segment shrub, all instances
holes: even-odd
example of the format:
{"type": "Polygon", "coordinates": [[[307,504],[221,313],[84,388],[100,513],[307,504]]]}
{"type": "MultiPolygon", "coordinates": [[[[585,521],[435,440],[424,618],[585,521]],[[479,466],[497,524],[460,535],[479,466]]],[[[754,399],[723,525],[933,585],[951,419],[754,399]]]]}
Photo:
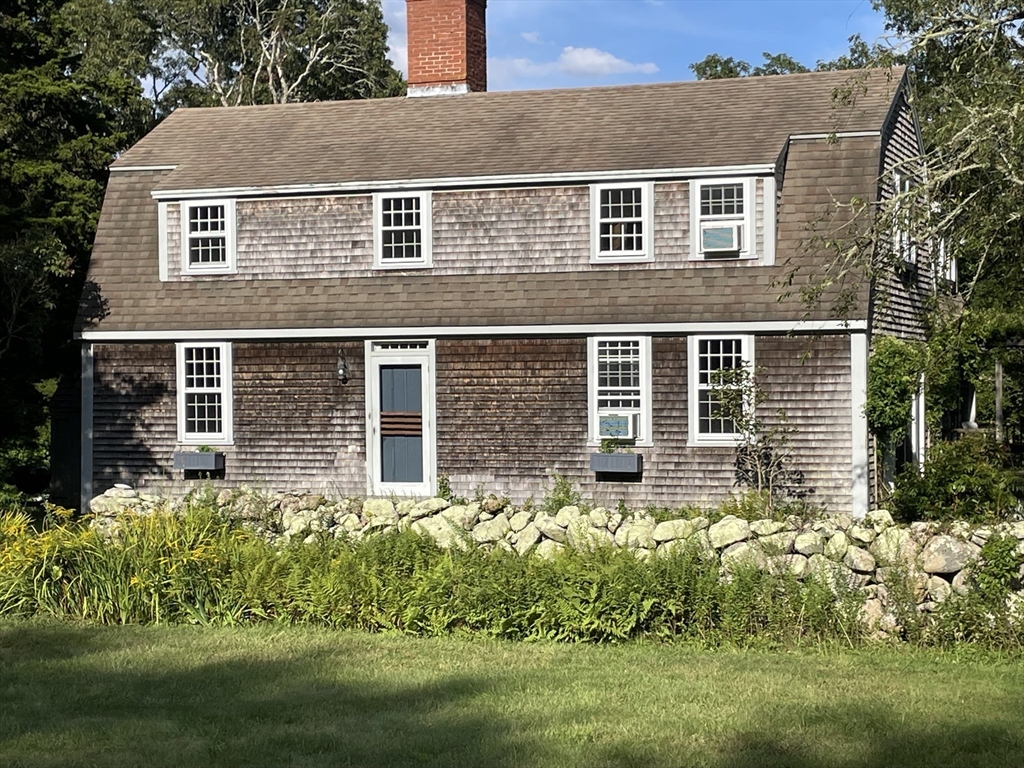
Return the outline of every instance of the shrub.
{"type": "Polygon", "coordinates": [[[951,520],[982,521],[1004,518],[1019,508],[1020,502],[1015,492],[1018,480],[1015,472],[1007,468],[1007,459],[1004,452],[982,434],[966,435],[957,441],[936,443],[930,450],[922,472],[915,466],[909,465],[897,476],[892,500],[895,516],[906,522],[920,519],[939,521],[951,520]]]}

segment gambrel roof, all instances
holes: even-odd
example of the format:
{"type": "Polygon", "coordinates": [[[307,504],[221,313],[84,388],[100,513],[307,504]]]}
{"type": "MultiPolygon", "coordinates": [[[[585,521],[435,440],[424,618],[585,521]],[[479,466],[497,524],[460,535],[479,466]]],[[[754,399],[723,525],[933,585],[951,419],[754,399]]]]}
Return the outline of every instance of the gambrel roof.
{"type": "Polygon", "coordinates": [[[201,109],[179,109],[114,163],[114,167],[177,166],[155,190],[234,189],[407,180],[412,182],[438,179],[552,174],[587,174],[618,171],[659,170],[775,163],[790,135],[879,131],[904,73],[899,69],[817,73],[620,87],[476,93],[454,96],[201,109]]]}

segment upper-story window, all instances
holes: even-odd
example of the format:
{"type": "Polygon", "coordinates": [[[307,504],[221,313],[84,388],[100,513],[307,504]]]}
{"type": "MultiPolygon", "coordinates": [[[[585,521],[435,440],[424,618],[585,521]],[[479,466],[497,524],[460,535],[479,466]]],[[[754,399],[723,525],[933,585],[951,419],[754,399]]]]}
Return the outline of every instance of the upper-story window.
{"type": "Polygon", "coordinates": [[[182,257],[182,274],[212,274],[231,273],[236,270],[235,245],[235,209],[234,200],[215,200],[183,201],[181,205],[182,257]]]}
{"type": "Polygon", "coordinates": [[[429,192],[408,193],[381,193],[374,196],[374,266],[378,268],[414,268],[431,266],[432,261],[431,246],[431,196],[429,192]]]}
{"type": "Polygon", "coordinates": [[[894,209],[893,247],[897,255],[907,263],[917,263],[917,247],[912,235],[914,209],[913,178],[894,172],[893,177],[896,194],[894,209]]]}
{"type": "Polygon", "coordinates": [[[754,179],[698,179],[691,183],[691,212],[693,223],[692,229],[694,240],[693,257],[704,260],[721,259],[753,258],[757,256],[755,246],[755,218],[754,179]]]}
{"type": "Polygon", "coordinates": [[[591,189],[591,206],[592,262],[598,263],[621,261],[647,261],[653,259],[653,182],[593,185],[591,189]]]}

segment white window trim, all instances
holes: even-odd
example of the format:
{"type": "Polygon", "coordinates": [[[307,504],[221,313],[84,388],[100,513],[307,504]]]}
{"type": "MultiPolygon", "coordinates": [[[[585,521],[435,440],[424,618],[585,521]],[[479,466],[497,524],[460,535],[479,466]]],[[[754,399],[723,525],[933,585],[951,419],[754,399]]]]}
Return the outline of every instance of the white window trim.
{"type": "MultiPolygon", "coordinates": [[[[375,349],[380,340],[365,340],[366,462],[367,476],[367,493],[372,496],[390,495],[403,496],[432,496],[436,491],[437,468],[436,463],[436,364],[435,339],[427,339],[425,349],[375,349]],[[379,445],[380,381],[380,365],[422,365],[421,387],[423,430],[423,458],[424,464],[423,481],[419,483],[387,483],[377,480],[382,474],[382,459],[379,445]]],[[[388,343],[402,340],[388,339],[388,343]]]]}
{"type": "Polygon", "coordinates": [[[389,270],[418,269],[433,267],[432,256],[432,193],[428,190],[423,191],[389,192],[373,193],[373,268],[389,270]],[[421,258],[414,260],[403,260],[396,262],[384,262],[382,255],[383,200],[399,198],[415,198],[420,199],[421,227],[421,258]]]}
{"type": "Polygon", "coordinates": [[[641,393],[640,427],[638,436],[633,444],[637,447],[653,447],[652,388],[651,336],[623,336],[607,335],[588,337],[587,342],[588,376],[588,447],[600,447],[602,439],[599,434],[599,417],[597,405],[598,375],[598,357],[597,350],[599,341],[640,341],[641,393]]]}
{"type": "Polygon", "coordinates": [[[591,264],[633,263],[654,262],[654,191],[655,185],[653,181],[632,182],[624,181],[616,183],[591,184],[590,189],[590,202],[591,264]],[[603,190],[640,188],[642,192],[642,201],[641,220],[643,228],[643,250],[637,253],[623,254],[614,252],[604,253],[600,252],[600,195],[603,190]]]}
{"type": "Polygon", "coordinates": [[[913,189],[913,178],[905,177],[899,172],[893,171],[894,198],[899,202],[895,205],[893,228],[893,248],[898,257],[906,264],[916,264],[918,259],[917,245],[912,236],[910,228],[913,211],[910,197],[900,199],[902,195],[910,193],[913,189]],[[902,189],[905,183],[909,186],[906,190],[902,189]]]}
{"type": "Polygon", "coordinates": [[[178,342],[176,346],[177,431],[177,442],[186,445],[233,445],[233,409],[232,344],[228,342],[178,342]],[[197,347],[216,347],[220,349],[221,363],[221,381],[223,428],[222,433],[210,434],[186,434],[185,383],[185,349],[197,347]]]}
{"type": "Polygon", "coordinates": [[[168,238],[168,203],[161,200],[158,204],[158,277],[161,282],[165,282],[169,279],[168,238]]]}
{"type": "MultiPolygon", "coordinates": [[[[755,216],[756,200],[756,177],[735,178],[722,177],[690,179],[690,259],[703,262],[734,262],[738,260],[755,260],[761,255],[756,252],[756,220],[755,216]],[[701,248],[701,227],[700,202],[702,187],[742,183],[744,190],[744,213],[742,217],[743,237],[743,247],[739,252],[738,257],[726,258],[706,258],[701,248]]],[[[774,179],[772,184],[765,183],[764,226],[764,237],[767,244],[770,235],[774,242],[774,200],[775,196],[774,179]],[[769,186],[772,199],[769,206],[769,186]]]]}
{"type": "Polygon", "coordinates": [[[237,273],[236,240],[236,211],[235,200],[231,198],[216,199],[183,200],[180,204],[180,227],[181,275],[216,275],[237,273]],[[224,206],[226,263],[210,266],[194,266],[189,264],[189,209],[204,206],[224,206]]]}
{"type": "Polygon", "coordinates": [[[699,424],[698,380],[699,376],[699,342],[707,340],[725,340],[742,339],[743,361],[750,371],[754,371],[755,351],[755,339],[754,335],[732,334],[713,334],[709,335],[692,335],[688,337],[687,356],[688,382],[688,446],[737,446],[741,440],[741,434],[725,435],[701,435],[698,428],[699,424]]]}

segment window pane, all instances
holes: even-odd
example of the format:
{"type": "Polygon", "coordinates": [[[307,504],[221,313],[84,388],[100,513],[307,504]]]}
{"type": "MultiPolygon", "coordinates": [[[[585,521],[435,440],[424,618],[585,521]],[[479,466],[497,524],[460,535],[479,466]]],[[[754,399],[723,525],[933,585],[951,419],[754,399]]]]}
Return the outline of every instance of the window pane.
{"type": "Polygon", "coordinates": [[[708,185],[701,186],[700,199],[701,208],[700,212],[701,216],[741,216],[744,212],[744,201],[743,194],[744,184],[708,185]]]}
{"type": "Polygon", "coordinates": [[[381,199],[382,212],[381,251],[381,261],[421,260],[422,253],[421,201],[419,197],[395,197],[381,199]]]}
{"type": "Polygon", "coordinates": [[[597,396],[599,409],[611,409],[638,410],[641,406],[640,358],[640,342],[636,340],[625,340],[621,341],[598,341],[598,389],[597,396]]]}
{"type": "Polygon", "coordinates": [[[698,434],[735,434],[736,430],[734,422],[723,414],[714,387],[722,381],[716,372],[743,368],[743,340],[739,338],[731,339],[700,339],[697,346],[698,350],[697,370],[698,376],[698,434]]]}
{"type": "Polygon", "coordinates": [[[186,434],[214,434],[223,432],[222,407],[222,396],[220,392],[212,392],[210,393],[186,393],[185,398],[186,422],[186,434]]]}
{"type": "Polygon", "coordinates": [[[643,187],[625,187],[624,188],[602,189],[599,194],[598,241],[598,249],[600,253],[636,253],[644,251],[643,228],[643,187]]]}

